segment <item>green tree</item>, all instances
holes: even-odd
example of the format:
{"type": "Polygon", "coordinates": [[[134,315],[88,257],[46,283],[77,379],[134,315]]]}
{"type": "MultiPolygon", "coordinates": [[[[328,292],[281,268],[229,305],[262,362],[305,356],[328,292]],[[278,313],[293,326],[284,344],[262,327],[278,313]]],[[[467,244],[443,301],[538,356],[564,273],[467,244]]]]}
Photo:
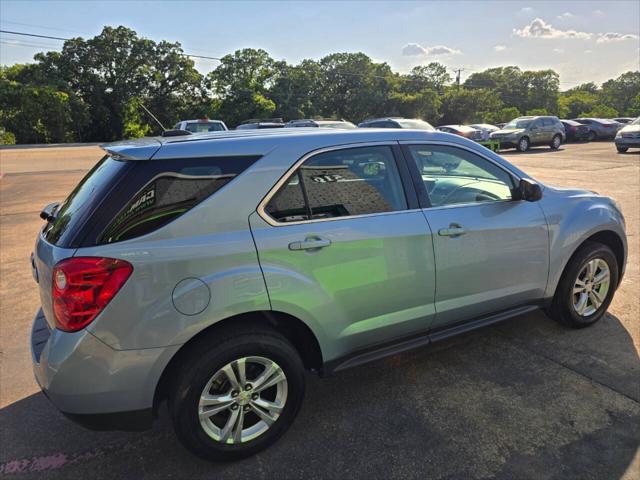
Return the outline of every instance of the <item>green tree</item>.
{"type": "Polygon", "coordinates": [[[316,117],[320,112],[318,103],[319,95],[319,88],[321,75],[318,63],[312,60],[303,60],[299,65],[291,66],[283,62],[279,67],[279,72],[273,86],[270,90],[269,97],[276,105],[274,115],[282,117],[287,120],[294,119],[316,117]]]}
{"type": "Polygon", "coordinates": [[[614,79],[609,80],[603,83],[600,96],[601,103],[610,107],[621,115],[636,116],[640,113],[635,105],[640,95],[640,71],[629,71],[614,79]]]}
{"type": "Polygon", "coordinates": [[[408,75],[403,75],[401,78],[400,88],[402,92],[413,94],[422,92],[426,90],[434,91],[442,93],[444,89],[451,81],[451,76],[449,75],[445,66],[437,62],[432,62],[428,64],[414,67],[408,75]]]}
{"type": "Polygon", "coordinates": [[[441,111],[442,117],[439,123],[446,124],[465,124],[482,122],[486,116],[490,113],[501,109],[503,105],[497,92],[486,89],[468,89],[464,88],[460,89],[450,87],[443,97],[441,111]]]}
{"type": "Polygon", "coordinates": [[[209,87],[213,93],[220,101],[216,113],[223,118],[231,125],[236,125],[249,118],[262,118],[272,115],[276,108],[275,104],[268,96],[268,91],[274,84],[281,72],[283,65],[271,58],[267,52],[261,49],[255,49],[247,48],[223,57],[219,66],[207,76],[207,80],[209,87]]]}
{"type": "Polygon", "coordinates": [[[598,102],[598,95],[587,90],[571,89],[571,90],[560,95],[558,99],[558,113],[561,118],[575,118],[580,116],[582,112],[591,111],[598,102]]]}
{"type": "Polygon", "coordinates": [[[513,119],[514,119],[522,115],[516,107],[505,107],[498,110],[494,111],[487,112],[484,118],[484,122],[491,124],[506,123],[513,119]]]}

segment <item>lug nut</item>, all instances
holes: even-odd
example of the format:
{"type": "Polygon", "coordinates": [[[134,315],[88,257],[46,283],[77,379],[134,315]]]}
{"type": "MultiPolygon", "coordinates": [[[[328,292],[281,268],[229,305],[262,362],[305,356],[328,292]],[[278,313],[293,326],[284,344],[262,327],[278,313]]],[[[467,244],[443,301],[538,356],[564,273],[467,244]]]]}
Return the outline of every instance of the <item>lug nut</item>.
{"type": "Polygon", "coordinates": [[[248,384],[245,386],[245,390],[248,391],[252,389],[252,385],[250,384],[248,384]]]}
{"type": "Polygon", "coordinates": [[[232,391],[231,394],[231,396],[235,398],[236,397],[238,396],[239,392],[235,391],[232,391]]]}
{"type": "Polygon", "coordinates": [[[257,394],[253,394],[252,396],[252,400],[257,400],[259,397],[259,395],[257,394]]]}
{"type": "Polygon", "coordinates": [[[238,409],[238,405],[237,404],[233,404],[232,406],[231,404],[231,408],[232,410],[236,410],[238,409]]]}

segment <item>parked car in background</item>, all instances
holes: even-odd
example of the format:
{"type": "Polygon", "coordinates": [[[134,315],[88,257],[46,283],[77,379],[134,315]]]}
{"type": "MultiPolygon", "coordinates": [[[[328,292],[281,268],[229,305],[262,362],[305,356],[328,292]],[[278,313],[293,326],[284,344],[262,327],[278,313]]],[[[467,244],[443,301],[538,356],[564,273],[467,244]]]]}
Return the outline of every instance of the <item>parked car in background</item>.
{"type": "Polygon", "coordinates": [[[640,116],[618,131],[614,140],[618,152],[622,153],[627,151],[630,148],[640,148],[640,116]]]}
{"type": "Polygon", "coordinates": [[[523,152],[528,150],[531,146],[542,145],[547,145],[554,149],[558,149],[562,143],[566,140],[566,136],[564,126],[556,116],[523,116],[515,119],[506,124],[502,129],[492,133],[490,137],[493,140],[498,140],[502,148],[515,148],[519,151],[523,152]]]}
{"type": "MultiPolygon", "coordinates": [[[[159,405],[166,403],[177,438],[193,453],[210,460],[233,460],[253,455],[277,441],[293,423],[304,399],[307,369],[326,375],[545,307],[552,318],[571,328],[585,328],[604,317],[624,274],[628,249],[623,216],[614,200],[591,191],[542,185],[495,153],[460,136],[418,130],[340,130],[318,131],[273,130],[256,133],[228,132],[169,138],[150,138],[107,145],[105,155],[61,205],[51,204],[40,214],[46,224],[38,232],[30,267],[42,302],[30,332],[34,374],[47,399],[71,419],[94,429],[149,429],[159,405]]],[[[323,422],[331,431],[332,413],[323,409],[323,422]]],[[[322,387],[314,384],[311,395],[323,395],[322,387]]],[[[43,419],[48,413],[34,411],[32,416],[43,419]]],[[[368,418],[364,397],[362,418],[368,418]]]]}
{"type": "Polygon", "coordinates": [[[357,128],[353,123],[343,120],[326,120],[304,119],[299,119],[297,120],[292,120],[284,124],[286,128],[302,127],[321,128],[352,129],[357,128]]]}
{"type": "Polygon", "coordinates": [[[596,118],[577,118],[572,120],[587,126],[589,128],[588,137],[588,141],[612,139],[616,136],[617,132],[621,127],[621,124],[613,120],[596,118]]]}
{"type": "Polygon", "coordinates": [[[635,119],[632,117],[620,117],[611,119],[621,124],[628,124],[634,121],[635,119]]]}
{"type": "Polygon", "coordinates": [[[483,141],[483,134],[481,130],[469,126],[461,125],[443,125],[435,128],[440,131],[457,135],[476,141],[483,141]]]}
{"type": "Polygon", "coordinates": [[[433,126],[424,120],[418,119],[410,119],[399,117],[385,117],[387,118],[368,119],[358,124],[358,128],[395,128],[414,129],[431,131],[435,130],[433,126]]]}
{"type": "Polygon", "coordinates": [[[565,130],[566,138],[566,142],[573,141],[584,141],[588,140],[589,136],[589,127],[578,122],[573,120],[561,120],[565,130]]]}
{"type": "Polygon", "coordinates": [[[474,124],[468,125],[471,127],[481,131],[483,135],[482,140],[489,140],[490,136],[491,133],[500,129],[500,128],[494,125],[488,124],[483,124],[485,123],[481,124],[474,124]]]}
{"type": "Polygon", "coordinates": [[[499,123],[495,125],[500,129],[504,128],[504,126],[508,123],[499,123]]]}
{"type": "Polygon", "coordinates": [[[184,120],[177,123],[173,128],[175,130],[181,130],[188,131],[192,133],[210,132],[217,131],[227,131],[228,129],[225,123],[220,120],[214,120],[206,118],[190,120],[184,120]]]}
{"type": "Polygon", "coordinates": [[[273,118],[271,119],[252,119],[243,121],[240,125],[236,126],[236,130],[253,129],[264,129],[283,128],[285,125],[282,118],[273,118]]]}

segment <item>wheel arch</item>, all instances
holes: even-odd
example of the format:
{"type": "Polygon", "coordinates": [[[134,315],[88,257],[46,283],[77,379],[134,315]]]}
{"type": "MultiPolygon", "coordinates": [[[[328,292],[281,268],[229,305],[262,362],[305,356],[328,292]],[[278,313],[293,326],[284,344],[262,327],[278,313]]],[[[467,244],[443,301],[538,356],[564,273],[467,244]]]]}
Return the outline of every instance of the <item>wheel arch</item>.
{"type": "Polygon", "coordinates": [[[618,284],[616,288],[618,287],[623,277],[625,262],[625,247],[622,239],[617,232],[610,230],[601,230],[590,235],[579,243],[568,257],[562,268],[561,272],[556,283],[553,288],[554,295],[567,268],[570,262],[581,248],[588,242],[599,243],[607,246],[613,251],[618,268],[618,284]]]}
{"type": "Polygon", "coordinates": [[[293,346],[300,356],[306,369],[313,371],[320,371],[323,366],[323,357],[321,347],[315,334],[303,321],[287,313],[276,311],[256,311],[236,315],[228,317],[209,326],[199,332],[184,344],[180,348],[172,357],[164,369],[156,386],[153,401],[153,410],[156,414],[161,402],[166,398],[171,379],[182,361],[194,344],[204,341],[208,336],[231,329],[245,328],[249,331],[252,326],[262,327],[266,326],[283,335],[293,346]]]}

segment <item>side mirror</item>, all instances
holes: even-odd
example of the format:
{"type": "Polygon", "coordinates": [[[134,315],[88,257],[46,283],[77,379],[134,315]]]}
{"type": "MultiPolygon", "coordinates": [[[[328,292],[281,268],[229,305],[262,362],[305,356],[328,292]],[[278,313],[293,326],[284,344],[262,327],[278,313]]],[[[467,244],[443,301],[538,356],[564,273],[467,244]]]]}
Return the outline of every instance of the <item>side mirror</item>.
{"type": "Polygon", "coordinates": [[[522,178],[519,183],[516,194],[517,200],[523,200],[533,202],[540,200],[543,196],[542,189],[538,183],[530,179],[526,178],[522,178]]]}

